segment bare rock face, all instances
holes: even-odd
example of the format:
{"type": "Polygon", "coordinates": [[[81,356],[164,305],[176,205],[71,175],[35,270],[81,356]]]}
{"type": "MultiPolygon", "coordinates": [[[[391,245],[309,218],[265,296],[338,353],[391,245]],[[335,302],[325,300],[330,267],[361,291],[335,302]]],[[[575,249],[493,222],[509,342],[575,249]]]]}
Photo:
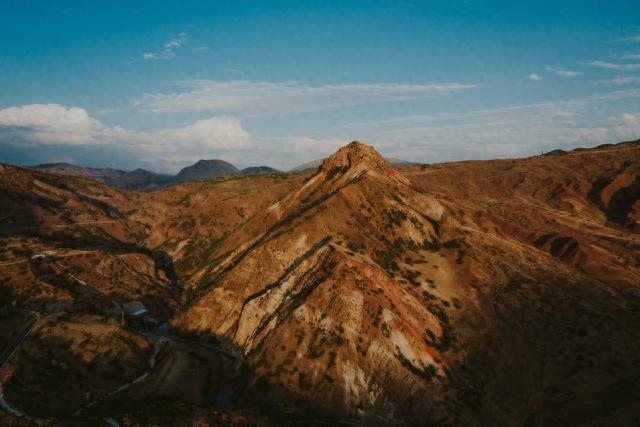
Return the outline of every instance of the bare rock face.
{"type": "Polygon", "coordinates": [[[382,176],[399,184],[409,185],[409,180],[392,168],[388,161],[383,158],[372,146],[356,141],[354,141],[342,148],[322,162],[320,170],[326,176],[340,173],[348,170],[355,173],[365,170],[369,173],[376,175],[382,176]]]}

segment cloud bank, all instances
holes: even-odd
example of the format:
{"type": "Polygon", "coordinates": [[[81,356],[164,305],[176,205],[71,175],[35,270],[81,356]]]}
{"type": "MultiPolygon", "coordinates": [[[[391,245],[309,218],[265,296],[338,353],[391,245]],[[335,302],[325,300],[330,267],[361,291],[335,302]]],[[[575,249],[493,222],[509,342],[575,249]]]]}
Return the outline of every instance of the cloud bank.
{"type": "Polygon", "coordinates": [[[601,113],[606,104],[618,105],[617,110],[634,106],[635,99],[640,98],[640,89],[629,89],[569,100],[537,103],[509,107],[453,113],[405,116],[383,121],[351,124],[345,127],[354,133],[365,133],[366,140],[381,148],[385,155],[428,162],[529,156],[559,148],[570,149],[579,146],[590,146],[640,138],[640,113],[637,109],[624,111],[603,117],[601,113]]]}
{"type": "Polygon", "coordinates": [[[34,104],[0,110],[0,145],[32,149],[36,147],[49,146],[66,147],[64,151],[71,152],[80,146],[97,146],[108,147],[116,151],[125,151],[141,158],[157,158],[155,163],[167,165],[169,160],[179,154],[188,159],[196,159],[247,147],[251,138],[250,133],[242,127],[241,121],[237,118],[228,116],[214,116],[180,127],[145,132],[127,129],[119,126],[110,127],[91,117],[84,108],[62,106],[58,104],[34,104]]]}
{"type": "Polygon", "coordinates": [[[249,115],[268,115],[287,114],[382,102],[427,98],[452,94],[477,88],[476,84],[450,83],[423,85],[389,84],[359,84],[314,86],[293,82],[272,82],[194,80],[182,82],[178,85],[186,90],[182,92],[159,94],[145,94],[142,98],[132,101],[133,105],[146,111],[156,113],[206,112],[211,113],[239,113],[249,115]]]}
{"type": "Polygon", "coordinates": [[[98,121],[90,117],[85,109],[74,107],[66,107],[56,104],[33,104],[20,107],[12,107],[0,110],[0,143],[8,143],[12,142],[33,145],[44,145],[53,144],[76,145],[91,143],[95,132],[99,131],[103,127],[98,121]]]}

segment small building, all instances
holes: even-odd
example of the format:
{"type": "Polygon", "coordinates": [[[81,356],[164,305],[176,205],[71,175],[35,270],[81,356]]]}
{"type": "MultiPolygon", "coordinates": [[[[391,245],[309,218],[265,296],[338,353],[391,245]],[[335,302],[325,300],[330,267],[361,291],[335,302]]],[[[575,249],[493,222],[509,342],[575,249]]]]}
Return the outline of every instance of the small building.
{"type": "Polygon", "coordinates": [[[123,304],[122,303],[122,307],[125,313],[130,316],[141,317],[145,316],[148,312],[144,305],[139,301],[131,301],[123,304]]]}

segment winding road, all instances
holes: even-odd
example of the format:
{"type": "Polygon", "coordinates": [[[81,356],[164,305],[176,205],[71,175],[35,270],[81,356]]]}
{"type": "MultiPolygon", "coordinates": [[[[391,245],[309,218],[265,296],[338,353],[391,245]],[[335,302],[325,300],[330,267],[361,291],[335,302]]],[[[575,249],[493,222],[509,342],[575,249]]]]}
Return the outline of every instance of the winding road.
{"type": "Polygon", "coordinates": [[[150,334],[145,336],[153,345],[153,349],[148,362],[148,369],[143,373],[132,381],[128,382],[90,402],[87,403],[77,410],[73,415],[78,417],[83,412],[99,403],[104,401],[140,382],[146,379],[155,366],[156,362],[156,358],[162,344],[171,340],[169,338],[162,336],[155,336],[150,334]]]}
{"type": "MultiPolygon", "coordinates": [[[[21,332],[14,340],[14,341],[7,346],[0,357],[0,371],[31,331],[40,318],[39,314],[35,312],[30,313],[31,318],[30,319],[21,332]]],[[[6,412],[18,418],[20,418],[33,423],[39,424],[44,421],[23,413],[11,406],[5,399],[1,382],[0,384],[0,407],[6,412]]]]}
{"type": "MultiPolygon", "coordinates": [[[[155,367],[157,355],[161,347],[162,343],[170,341],[170,339],[162,336],[147,335],[147,337],[153,345],[153,349],[148,362],[148,370],[130,382],[122,385],[97,399],[84,405],[74,413],[74,416],[78,416],[85,410],[109,398],[146,379],[151,371],[155,367]]],[[[32,312],[30,320],[13,342],[6,348],[0,357],[0,369],[2,369],[7,362],[31,331],[40,318],[37,313],[32,312]]],[[[2,384],[0,384],[0,406],[4,411],[13,416],[37,424],[41,424],[46,421],[28,415],[12,407],[6,400],[3,393],[2,384]]],[[[104,421],[111,426],[119,426],[116,420],[109,418],[105,418],[104,421]]]]}

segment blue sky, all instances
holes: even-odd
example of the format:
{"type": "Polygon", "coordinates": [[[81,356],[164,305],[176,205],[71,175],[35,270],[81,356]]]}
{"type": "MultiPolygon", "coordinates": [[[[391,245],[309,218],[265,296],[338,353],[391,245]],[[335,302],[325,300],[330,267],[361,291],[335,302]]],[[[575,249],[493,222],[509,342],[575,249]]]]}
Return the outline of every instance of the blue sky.
{"type": "Polygon", "coordinates": [[[49,1],[4,1],[0,18],[0,161],[22,164],[66,161],[89,165],[174,171],[201,158],[224,158],[240,166],[266,164],[285,169],[328,154],[346,142],[357,139],[373,144],[385,155],[426,162],[524,156],[554,149],[596,145],[640,137],[640,5],[635,1],[420,1],[187,1],[59,1],[54,9],[49,1]]]}

